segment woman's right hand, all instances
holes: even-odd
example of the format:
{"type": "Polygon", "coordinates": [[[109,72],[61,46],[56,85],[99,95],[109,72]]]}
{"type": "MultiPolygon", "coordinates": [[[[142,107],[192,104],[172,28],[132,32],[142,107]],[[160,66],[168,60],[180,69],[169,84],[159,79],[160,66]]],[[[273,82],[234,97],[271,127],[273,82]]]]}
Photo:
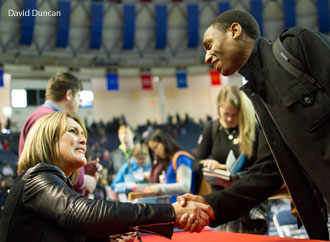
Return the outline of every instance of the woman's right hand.
{"type": "Polygon", "coordinates": [[[201,160],[200,163],[203,164],[204,167],[210,169],[210,170],[219,169],[226,169],[227,167],[226,165],[222,164],[221,164],[217,161],[213,159],[204,159],[206,160],[201,160]]]}

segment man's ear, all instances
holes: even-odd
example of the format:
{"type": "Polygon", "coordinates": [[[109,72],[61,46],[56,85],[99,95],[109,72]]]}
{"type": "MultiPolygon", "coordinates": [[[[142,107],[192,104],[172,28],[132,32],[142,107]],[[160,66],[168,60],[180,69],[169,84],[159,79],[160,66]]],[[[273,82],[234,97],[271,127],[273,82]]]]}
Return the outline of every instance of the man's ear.
{"type": "Polygon", "coordinates": [[[229,30],[231,31],[232,37],[232,38],[236,40],[239,39],[243,32],[242,28],[240,24],[236,22],[233,22],[235,23],[231,23],[233,24],[231,25],[229,30]]]}
{"type": "Polygon", "coordinates": [[[65,99],[69,101],[71,101],[73,97],[73,94],[71,89],[70,89],[66,91],[65,95],[65,99]]]}

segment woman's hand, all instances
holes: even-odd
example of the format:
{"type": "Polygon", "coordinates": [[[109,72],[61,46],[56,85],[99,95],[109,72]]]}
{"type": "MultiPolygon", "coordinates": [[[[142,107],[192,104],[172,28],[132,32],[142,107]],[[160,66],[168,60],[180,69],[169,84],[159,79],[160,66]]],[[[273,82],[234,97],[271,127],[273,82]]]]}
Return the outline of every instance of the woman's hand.
{"type": "Polygon", "coordinates": [[[204,167],[210,169],[210,170],[219,169],[226,169],[227,167],[226,165],[222,164],[221,165],[218,161],[211,159],[204,159],[206,160],[201,160],[200,163],[203,164],[204,167]]]}
{"type": "Polygon", "coordinates": [[[152,185],[147,187],[142,191],[145,193],[158,193],[160,192],[159,189],[158,185],[152,185]]]}
{"type": "Polygon", "coordinates": [[[130,233],[123,234],[111,235],[110,238],[110,240],[108,241],[113,242],[134,242],[134,240],[135,236],[136,236],[134,232],[130,232],[130,233]]]}

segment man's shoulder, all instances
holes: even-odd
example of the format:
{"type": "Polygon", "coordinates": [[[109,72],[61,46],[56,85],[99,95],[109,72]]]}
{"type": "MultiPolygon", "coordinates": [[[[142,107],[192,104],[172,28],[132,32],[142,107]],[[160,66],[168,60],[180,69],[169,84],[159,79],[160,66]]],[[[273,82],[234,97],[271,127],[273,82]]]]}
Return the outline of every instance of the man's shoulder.
{"type": "MultiPolygon", "coordinates": [[[[27,124],[33,124],[40,118],[47,114],[55,112],[55,110],[46,106],[40,106],[29,115],[25,122],[27,124]]],[[[25,127],[25,124],[24,125],[25,127]]]]}

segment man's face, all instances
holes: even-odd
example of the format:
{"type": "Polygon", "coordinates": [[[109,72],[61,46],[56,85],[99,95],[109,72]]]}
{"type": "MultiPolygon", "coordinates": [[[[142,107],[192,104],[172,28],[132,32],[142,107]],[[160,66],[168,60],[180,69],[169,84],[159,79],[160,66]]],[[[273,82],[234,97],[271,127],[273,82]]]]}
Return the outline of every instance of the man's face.
{"type": "Polygon", "coordinates": [[[76,114],[80,104],[80,91],[76,93],[75,94],[72,98],[70,102],[70,113],[76,114]]]}
{"type": "Polygon", "coordinates": [[[124,144],[129,147],[130,150],[133,146],[134,140],[134,135],[132,131],[128,128],[121,128],[120,130],[119,128],[118,135],[119,139],[121,144],[124,144]]]}
{"type": "Polygon", "coordinates": [[[205,63],[211,65],[219,72],[223,75],[226,76],[230,75],[234,73],[241,67],[242,59],[241,52],[242,54],[242,47],[239,41],[237,41],[237,33],[233,32],[230,29],[224,33],[211,25],[204,34],[203,42],[205,51],[206,51],[205,58],[205,63]]]}

